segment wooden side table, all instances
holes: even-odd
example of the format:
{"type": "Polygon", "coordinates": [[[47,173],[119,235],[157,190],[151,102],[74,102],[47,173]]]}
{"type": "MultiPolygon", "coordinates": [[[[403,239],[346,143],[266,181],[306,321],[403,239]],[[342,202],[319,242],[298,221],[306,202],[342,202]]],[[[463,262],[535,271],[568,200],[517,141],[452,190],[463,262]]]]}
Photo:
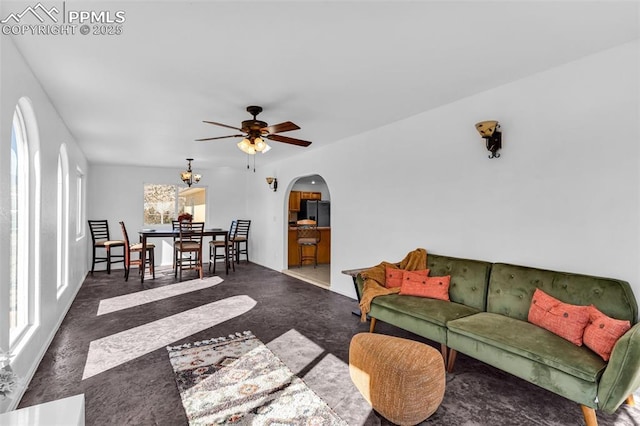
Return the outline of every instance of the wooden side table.
{"type": "MultiPolygon", "coordinates": [[[[342,274],[348,275],[352,277],[357,297],[358,302],[360,302],[361,296],[361,295],[358,289],[357,282],[357,277],[359,273],[365,270],[369,269],[369,267],[365,268],[364,268],[345,270],[341,271],[342,274]]],[[[359,318],[361,315],[361,311],[360,309],[356,309],[352,311],[353,314],[358,316],[359,318]]]]}

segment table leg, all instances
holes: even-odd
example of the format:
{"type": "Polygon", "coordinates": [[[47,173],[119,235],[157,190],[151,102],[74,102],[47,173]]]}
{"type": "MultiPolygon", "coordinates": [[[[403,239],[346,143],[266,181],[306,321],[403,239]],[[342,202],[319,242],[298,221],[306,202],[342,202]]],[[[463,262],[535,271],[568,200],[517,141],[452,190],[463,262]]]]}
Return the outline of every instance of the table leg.
{"type": "Polygon", "coordinates": [[[227,276],[229,272],[229,254],[228,237],[228,233],[225,233],[224,235],[225,249],[225,272],[227,276]]]}
{"type": "Polygon", "coordinates": [[[140,275],[141,275],[141,284],[145,283],[144,282],[145,272],[146,267],[147,243],[147,237],[143,233],[142,238],[142,250],[140,255],[142,272],[140,275]]]}

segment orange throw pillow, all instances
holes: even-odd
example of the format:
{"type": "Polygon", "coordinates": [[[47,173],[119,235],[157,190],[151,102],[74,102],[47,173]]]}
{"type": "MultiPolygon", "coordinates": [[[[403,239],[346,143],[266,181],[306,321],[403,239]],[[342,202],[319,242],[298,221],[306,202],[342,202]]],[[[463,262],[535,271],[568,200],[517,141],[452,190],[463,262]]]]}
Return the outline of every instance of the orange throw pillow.
{"type": "Polygon", "coordinates": [[[431,298],[449,301],[449,294],[450,276],[434,277],[429,277],[417,274],[406,270],[404,273],[401,289],[399,294],[431,298]]]}
{"type": "Polygon", "coordinates": [[[387,266],[385,270],[385,287],[389,288],[400,287],[402,286],[403,276],[405,272],[411,272],[419,274],[427,278],[429,271],[428,269],[415,271],[407,271],[400,269],[394,268],[387,266]]]}
{"type": "Polygon", "coordinates": [[[578,346],[582,346],[583,342],[583,333],[589,321],[589,313],[588,306],[571,305],[560,301],[537,288],[533,296],[528,316],[528,321],[545,329],[569,341],[578,346]]]}
{"type": "Polygon", "coordinates": [[[603,360],[608,361],[610,357],[612,349],[619,338],[628,331],[631,327],[630,321],[620,320],[609,317],[598,310],[594,305],[588,306],[590,319],[584,331],[583,340],[585,345],[603,358],[603,360]]]}

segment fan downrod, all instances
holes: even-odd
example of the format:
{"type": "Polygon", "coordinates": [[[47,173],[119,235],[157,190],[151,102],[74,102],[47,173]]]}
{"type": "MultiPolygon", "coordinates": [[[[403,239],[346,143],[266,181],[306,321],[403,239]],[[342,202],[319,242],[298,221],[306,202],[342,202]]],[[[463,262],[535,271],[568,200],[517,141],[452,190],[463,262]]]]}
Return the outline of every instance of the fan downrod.
{"type": "Polygon", "coordinates": [[[252,115],[255,121],[257,115],[263,111],[263,108],[260,106],[249,106],[245,109],[252,115]]]}

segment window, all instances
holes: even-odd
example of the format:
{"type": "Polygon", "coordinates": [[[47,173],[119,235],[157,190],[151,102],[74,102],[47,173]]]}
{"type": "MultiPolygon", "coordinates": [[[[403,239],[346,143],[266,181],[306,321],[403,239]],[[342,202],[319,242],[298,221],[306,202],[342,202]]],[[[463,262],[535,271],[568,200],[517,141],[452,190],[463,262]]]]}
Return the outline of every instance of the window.
{"type": "Polygon", "coordinates": [[[69,192],[68,169],[68,159],[66,146],[62,143],[58,157],[57,180],[57,283],[58,297],[62,294],[62,290],[68,285],[68,242],[69,238],[68,234],[69,214],[69,192]]]}
{"type": "Polygon", "coordinates": [[[84,211],[84,199],[83,197],[84,175],[78,167],[76,178],[76,238],[80,239],[84,237],[85,228],[84,211]]]}
{"type": "Polygon", "coordinates": [[[201,187],[193,188],[176,185],[152,184],[144,184],[144,225],[158,225],[169,224],[184,212],[192,214],[194,221],[201,222],[205,222],[206,212],[206,189],[201,187]]]}
{"type": "Polygon", "coordinates": [[[29,209],[29,151],[26,136],[26,129],[21,110],[18,106],[13,115],[11,142],[11,173],[10,184],[11,206],[10,263],[10,286],[9,331],[10,342],[12,346],[25,331],[29,322],[29,222],[30,218],[29,209]]]}

